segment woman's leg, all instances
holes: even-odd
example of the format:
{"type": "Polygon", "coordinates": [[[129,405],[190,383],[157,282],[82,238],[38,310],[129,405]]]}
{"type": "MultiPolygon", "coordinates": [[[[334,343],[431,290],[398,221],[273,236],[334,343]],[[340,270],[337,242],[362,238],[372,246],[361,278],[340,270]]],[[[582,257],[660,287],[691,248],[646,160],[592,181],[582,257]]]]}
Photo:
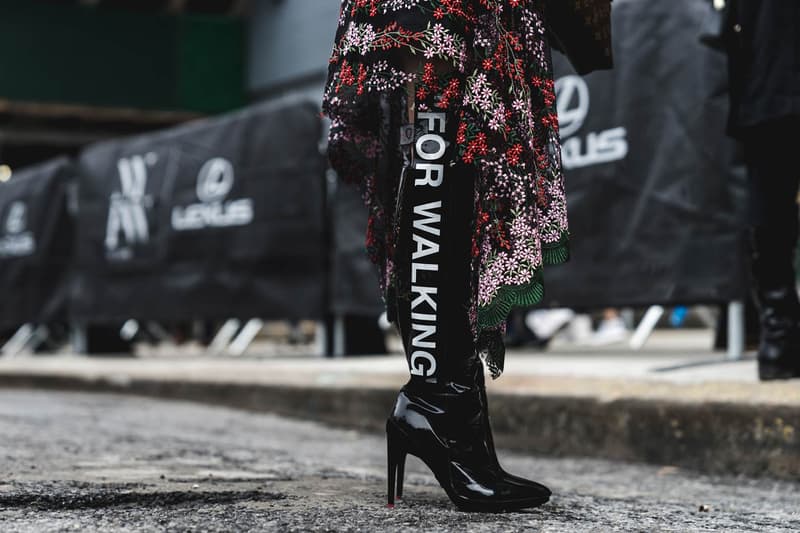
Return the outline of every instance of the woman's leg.
{"type": "Polygon", "coordinates": [[[752,274],[761,316],[761,336],[759,348],[759,372],[761,379],[780,379],[800,376],[800,304],[797,296],[794,263],[798,238],[798,185],[800,174],[794,161],[794,141],[800,120],[773,122],[753,132],[745,142],[750,188],[751,218],[751,231],[753,250],[752,274]]]}
{"type": "Polygon", "coordinates": [[[403,180],[399,240],[396,258],[398,297],[398,322],[408,357],[412,384],[444,385],[450,381],[463,381],[464,365],[475,367],[477,358],[469,320],[469,309],[471,298],[471,222],[474,199],[474,172],[465,165],[456,163],[455,142],[457,119],[453,114],[442,111],[419,112],[416,117],[414,139],[406,148],[411,154],[410,163],[403,180]]]}
{"type": "Polygon", "coordinates": [[[488,422],[482,364],[477,353],[469,318],[472,299],[471,260],[475,178],[474,166],[460,163],[456,148],[458,117],[453,111],[436,109],[434,96],[426,100],[425,109],[413,108],[413,134],[402,135],[407,162],[400,190],[399,207],[399,240],[395,255],[397,323],[404,345],[410,372],[410,382],[403,388],[387,424],[389,451],[389,503],[393,506],[395,485],[401,490],[405,453],[417,454],[429,465],[453,501],[461,508],[471,510],[500,510],[536,506],[548,500],[551,492],[540,484],[507,474],[500,467],[496,457],[488,422]]]}

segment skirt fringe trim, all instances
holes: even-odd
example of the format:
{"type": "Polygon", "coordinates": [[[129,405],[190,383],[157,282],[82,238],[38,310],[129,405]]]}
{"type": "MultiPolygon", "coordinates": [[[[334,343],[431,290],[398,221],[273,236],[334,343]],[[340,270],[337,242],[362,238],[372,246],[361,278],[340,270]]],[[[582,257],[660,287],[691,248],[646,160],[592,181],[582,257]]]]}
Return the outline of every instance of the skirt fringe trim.
{"type": "MultiPolygon", "coordinates": [[[[531,307],[541,302],[544,296],[544,286],[542,269],[538,269],[534,274],[530,282],[523,285],[501,287],[493,300],[488,305],[479,307],[478,312],[478,328],[482,330],[498,327],[503,324],[514,307],[531,307]]],[[[568,261],[570,256],[568,239],[564,238],[556,244],[542,248],[543,262],[545,266],[562,264],[568,261]]]]}

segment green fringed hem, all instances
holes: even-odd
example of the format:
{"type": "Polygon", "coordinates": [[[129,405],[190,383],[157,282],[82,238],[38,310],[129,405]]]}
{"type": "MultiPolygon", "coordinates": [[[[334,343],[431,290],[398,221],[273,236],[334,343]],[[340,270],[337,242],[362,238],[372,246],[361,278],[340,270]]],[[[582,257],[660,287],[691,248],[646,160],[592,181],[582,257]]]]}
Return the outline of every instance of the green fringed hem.
{"type": "Polygon", "coordinates": [[[542,249],[543,263],[549,266],[562,264],[567,262],[570,257],[570,250],[568,242],[561,242],[553,246],[544,248],[542,249]]]}
{"type": "MultiPolygon", "coordinates": [[[[501,287],[491,303],[478,309],[478,328],[482,330],[499,326],[506,320],[513,307],[530,307],[540,303],[544,296],[544,287],[541,269],[534,274],[532,281],[524,285],[501,287]]],[[[562,264],[567,261],[570,257],[568,240],[566,238],[557,244],[542,250],[544,265],[550,265],[562,264]]]]}
{"type": "Polygon", "coordinates": [[[478,326],[480,330],[499,326],[504,322],[511,310],[515,307],[524,306],[528,307],[538,304],[544,296],[544,289],[541,271],[537,271],[533,280],[526,285],[501,287],[491,304],[478,308],[478,326]]]}

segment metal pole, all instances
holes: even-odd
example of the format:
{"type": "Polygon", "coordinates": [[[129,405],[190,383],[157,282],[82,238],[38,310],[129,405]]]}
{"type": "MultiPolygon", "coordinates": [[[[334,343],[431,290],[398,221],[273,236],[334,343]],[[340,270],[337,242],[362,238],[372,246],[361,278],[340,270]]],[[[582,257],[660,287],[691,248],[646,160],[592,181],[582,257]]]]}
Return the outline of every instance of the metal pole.
{"type": "Polygon", "coordinates": [[[15,356],[24,350],[26,345],[34,335],[35,327],[32,323],[26,323],[16,330],[16,331],[12,336],[0,349],[0,353],[4,354],[7,357],[11,357],[15,356]]]}
{"type": "Polygon", "coordinates": [[[334,336],[333,341],[333,356],[336,358],[344,357],[345,353],[345,335],[346,335],[343,315],[337,314],[334,318],[334,328],[333,332],[334,336]]]}
{"type": "Polygon", "coordinates": [[[240,321],[237,319],[229,319],[224,323],[210,344],[207,350],[207,353],[213,355],[219,355],[224,353],[227,347],[238,331],[240,327],[240,321]]]}
{"type": "Polygon", "coordinates": [[[86,355],[88,352],[88,337],[87,326],[85,323],[77,322],[71,322],[70,327],[70,341],[72,352],[75,354],[86,355]]]}
{"type": "Polygon", "coordinates": [[[313,345],[314,347],[312,351],[313,355],[320,357],[327,357],[327,341],[328,333],[325,321],[321,320],[316,322],[315,327],[315,331],[313,345]]]}
{"type": "Polygon", "coordinates": [[[647,311],[636,329],[629,342],[630,348],[634,350],[640,350],[644,345],[664,312],[664,308],[659,305],[652,305],[647,311]]]}
{"type": "Polygon", "coordinates": [[[733,301],[728,304],[728,360],[741,360],[744,354],[745,334],[745,307],[743,301],[733,301]]]}
{"type": "Polygon", "coordinates": [[[7,357],[14,357],[26,352],[31,353],[47,339],[49,335],[49,329],[44,325],[36,325],[31,323],[27,323],[20,327],[7,343],[0,348],[0,353],[7,357]]]}
{"type": "Polygon", "coordinates": [[[239,334],[233,339],[227,349],[229,354],[235,356],[240,356],[244,355],[247,349],[262,329],[264,325],[264,321],[255,318],[249,320],[241,330],[239,334]]]}

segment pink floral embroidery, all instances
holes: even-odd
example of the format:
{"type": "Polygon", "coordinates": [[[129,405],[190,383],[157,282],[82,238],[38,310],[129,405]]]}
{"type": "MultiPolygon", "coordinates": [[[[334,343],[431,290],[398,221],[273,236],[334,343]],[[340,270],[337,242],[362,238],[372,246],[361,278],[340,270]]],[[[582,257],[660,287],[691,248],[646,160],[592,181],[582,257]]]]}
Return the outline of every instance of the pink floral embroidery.
{"type": "Polygon", "coordinates": [[[381,142],[381,124],[389,112],[402,113],[400,102],[409,83],[414,82],[419,109],[434,107],[455,110],[460,120],[457,139],[459,158],[478,169],[473,242],[474,301],[470,314],[477,340],[483,338],[494,361],[493,374],[502,370],[502,344],[498,340],[507,312],[515,305],[532,305],[542,296],[541,271],[544,264],[566,260],[568,234],[552,67],[541,0],[343,0],[338,32],[335,38],[323,106],[331,121],[329,152],[332,164],[343,180],[361,184],[370,214],[367,249],[381,269],[383,289],[391,296],[395,229],[394,210],[399,179],[379,163],[398,149],[381,142]],[[447,74],[442,74],[441,64],[448,65],[447,74]]]}

